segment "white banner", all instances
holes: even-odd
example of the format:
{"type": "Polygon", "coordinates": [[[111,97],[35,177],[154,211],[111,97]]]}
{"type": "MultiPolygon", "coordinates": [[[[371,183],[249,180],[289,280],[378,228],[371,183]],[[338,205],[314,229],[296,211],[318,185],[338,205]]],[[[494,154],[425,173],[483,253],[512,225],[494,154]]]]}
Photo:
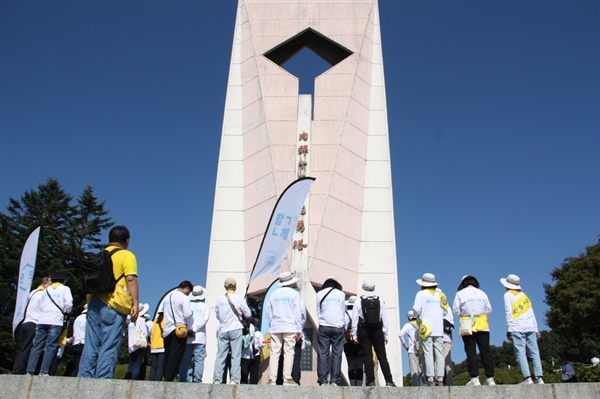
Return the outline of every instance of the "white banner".
{"type": "Polygon", "coordinates": [[[26,242],[21,256],[17,292],[15,309],[12,328],[13,332],[13,339],[17,325],[23,320],[24,316],[25,308],[27,304],[35,269],[40,227],[37,227],[29,236],[26,242]]]}
{"type": "Polygon", "coordinates": [[[306,177],[295,181],[286,188],[279,198],[276,204],[264,235],[262,243],[248,283],[248,288],[253,280],[261,275],[274,274],[278,274],[280,270],[282,262],[291,242],[296,229],[298,220],[309,191],[315,179],[310,177],[306,177]]]}

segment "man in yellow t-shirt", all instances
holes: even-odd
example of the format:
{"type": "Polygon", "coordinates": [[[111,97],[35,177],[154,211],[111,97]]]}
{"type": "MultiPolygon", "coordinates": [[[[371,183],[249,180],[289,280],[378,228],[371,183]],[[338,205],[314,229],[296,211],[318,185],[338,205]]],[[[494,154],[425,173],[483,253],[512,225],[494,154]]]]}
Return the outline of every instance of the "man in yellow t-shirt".
{"type": "Polygon", "coordinates": [[[130,234],[128,229],[124,226],[114,226],[109,233],[109,244],[106,249],[110,252],[116,250],[112,255],[113,271],[117,283],[113,292],[93,295],[88,295],[88,312],[85,336],[85,344],[80,363],[78,377],[91,378],[112,378],[116,365],[124,331],[126,318],[129,314],[134,323],[139,315],[139,303],[137,273],[137,262],[134,254],[128,250],[130,234]]]}

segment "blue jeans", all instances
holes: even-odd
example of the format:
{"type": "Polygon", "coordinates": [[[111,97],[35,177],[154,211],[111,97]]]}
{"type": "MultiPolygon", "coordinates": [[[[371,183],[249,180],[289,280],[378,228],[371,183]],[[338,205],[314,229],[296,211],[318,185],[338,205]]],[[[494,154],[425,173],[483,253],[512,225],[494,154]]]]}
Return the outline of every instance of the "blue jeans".
{"type": "Polygon", "coordinates": [[[44,350],[44,354],[40,370],[40,374],[48,374],[54,358],[56,356],[59,338],[62,331],[62,326],[48,325],[36,325],[34,343],[29,356],[27,366],[27,373],[34,374],[40,357],[44,350]]]}
{"type": "Polygon", "coordinates": [[[205,344],[187,344],[185,353],[184,355],[179,373],[181,382],[187,382],[202,383],[203,372],[204,368],[204,361],[206,353],[205,348],[205,344]],[[193,355],[194,361],[194,370],[193,377],[191,380],[187,379],[190,362],[193,355]]]}
{"type": "Polygon", "coordinates": [[[341,371],[342,355],[344,348],[344,335],[345,331],[343,327],[320,326],[318,330],[317,341],[317,356],[318,354],[317,364],[318,384],[325,384],[328,382],[330,358],[330,349],[331,351],[331,383],[340,384],[341,376],[341,371]]]}
{"type": "Polygon", "coordinates": [[[78,377],[89,378],[101,378],[108,379],[113,377],[114,370],[116,366],[123,337],[123,333],[125,326],[126,315],[120,313],[111,308],[103,302],[98,297],[93,296],[88,308],[85,336],[85,343],[84,348],[80,362],[78,377]]]}
{"type": "Polygon", "coordinates": [[[524,377],[526,378],[531,376],[527,358],[527,353],[532,361],[534,370],[534,378],[542,377],[543,373],[537,341],[537,334],[534,332],[512,332],[512,337],[514,348],[514,352],[519,366],[524,377]]]}
{"type": "Polygon", "coordinates": [[[230,331],[217,334],[218,347],[214,370],[213,381],[219,383],[223,382],[223,371],[225,367],[229,348],[231,348],[231,382],[239,385],[241,376],[241,363],[242,341],[243,336],[241,328],[236,330],[230,331]]]}
{"type": "Polygon", "coordinates": [[[146,355],[146,348],[140,348],[129,354],[129,364],[128,369],[124,378],[124,379],[129,380],[137,380],[140,374],[141,368],[142,363],[145,355],[146,355]]]}

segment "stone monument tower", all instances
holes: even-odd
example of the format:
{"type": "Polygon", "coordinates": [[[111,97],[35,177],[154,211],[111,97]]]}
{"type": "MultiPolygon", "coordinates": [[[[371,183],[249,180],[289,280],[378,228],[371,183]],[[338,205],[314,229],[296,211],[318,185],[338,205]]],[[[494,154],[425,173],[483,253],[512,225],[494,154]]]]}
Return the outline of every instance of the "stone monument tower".
{"type": "MultiPolygon", "coordinates": [[[[207,273],[207,305],[214,307],[216,297],[224,292],[223,281],[230,275],[238,281],[238,294],[248,289],[248,297],[259,298],[278,275],[261,276],[246,287],[271,213],[278,197],[287,186],[299,177],[308,176],[316,178],[297,226],[292,226],[293,241],[281,268],[294,272],[300,279],[301,295],[306,303],[308,318],[305,332],[308,342],[303,358],[302,385],[316,384],[316,352],[311,343],[317,337],[316,292],[328,276],[337,276],[347,295],[359,294],[364,279],[374,280],[378,294],[385,301],[389,323],[388,359],[397,385],[402,382],[402,355],[398,338],[399,312],[392,186],[382,48],[377,0],[239,0],[237,12],[221,139],[207,273]],[[299,94],[299,79],[285,70],[285,63],[303,49],[309,49],[332,66],[314,80],[314,95],[299,94]]],[[[205,361],[204,381],[211,382],[216,352],[215,319],[213,310],[208,327],[207,357],[205,361]]]]}

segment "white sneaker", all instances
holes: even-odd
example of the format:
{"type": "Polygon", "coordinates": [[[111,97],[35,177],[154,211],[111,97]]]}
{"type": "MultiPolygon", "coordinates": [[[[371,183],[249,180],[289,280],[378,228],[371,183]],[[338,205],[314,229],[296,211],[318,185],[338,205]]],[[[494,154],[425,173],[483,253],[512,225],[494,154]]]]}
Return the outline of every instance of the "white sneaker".
{"type": "Polygon", "coordinates": [[[476,377],[469,380],[469,382],[465,385],[468,386],[480,386],[481,384],[478,377],[476,377]]]}
{"type": "Polygon", "coordinates": [[[336,383],[331,383],[330,386],[338,386],[338,384],[336,383]]]}
{"type": "Polygon", "coordinates": [[[496,385],[493,377],[489,377],[491,378],[487,378],[483,385],[494,386],[496,385]]]}
{"type": "Polygon", "coordinates": [[[283,381],[283,385],[286,386],[297,386],[298,384],[292,379],[286,379],[283,381]]]}
{"type": "Polygon", "coordinates": [[[265,385],[276,385],[276,381],[274,380],[269,380],[267,384],[265,385]]]}
{"type": "Polygon", "coordinates": [[[534,384],[544,384],[544,382],[542,378],[543,377],[540,377],[534,381],[534,384]]]}
{"type": "Polygon", "coordinates": [[[527,378],[523,380],[520,384],[521,385],[528,385],[533,384],[533,379],[532,381],[531,377],[527,377],[527,378]]]}

